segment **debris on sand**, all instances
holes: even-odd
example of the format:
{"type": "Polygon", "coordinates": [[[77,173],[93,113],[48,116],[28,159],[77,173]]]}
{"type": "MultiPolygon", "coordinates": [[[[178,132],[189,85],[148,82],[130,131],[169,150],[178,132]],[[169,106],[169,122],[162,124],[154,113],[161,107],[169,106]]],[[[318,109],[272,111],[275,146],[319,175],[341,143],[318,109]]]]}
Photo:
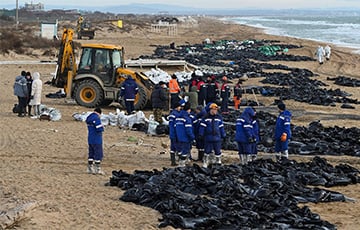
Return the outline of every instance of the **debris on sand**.
{"type": "Polygon", "coordinates": [[[280,162],[274,162],[269,159],[262,159],[251,162],[247,165],[215,165],[209,168],[203,168],[195,164],[191,167],[171,168],[162,170],[144,171],[137,170],[132,174],[121,171],[113,171],[109,186],[117,186],[126,191],[119,200],[134,203],[155,209],[163,215],[158,227],[164,227],[170,225],[176,228],[197,229],[336,229],[335,225],[321,219],[319,215],[312,212],[307,206],[299,207],[298,203],[317,202],[341,202],[353,200],[344,196],[343,194],[314,186],[323,186],[327,187],[342,186],[359,183],[359,170],[346,164],[341,164],[334,167],[321,157],[314,157],[310,162],[302,163],[285,159],[280,162]]]}

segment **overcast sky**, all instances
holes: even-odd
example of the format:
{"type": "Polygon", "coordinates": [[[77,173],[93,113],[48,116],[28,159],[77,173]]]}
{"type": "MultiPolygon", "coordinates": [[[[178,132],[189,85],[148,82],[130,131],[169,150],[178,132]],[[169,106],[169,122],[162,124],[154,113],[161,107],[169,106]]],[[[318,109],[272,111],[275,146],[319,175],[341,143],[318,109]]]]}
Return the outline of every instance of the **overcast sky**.
{"type": "MultiPolygon", "coordinates": [[[[274,9],[287,8],[339,8],[337,7],[346,8],[360,8],[360,0],[171,0],[173,1],[165,0],[74,0],[36,0],[19,0],[19,6],[24,6],[25,3],[38,3],[40,2],[44,4],[46,9],[50,5],[59,5],[70,6],[74,5],[78,6],[83,4],[89,6],[103,6],[124,5],[134,3],[143,3],[147,4],[154,3],[160,3],[201,8],[226,9],[256,8],[270,8],[274,9]]],[[[17,0],[0,0],[0,6],[12,4],[15,6],[17,0]]]]}

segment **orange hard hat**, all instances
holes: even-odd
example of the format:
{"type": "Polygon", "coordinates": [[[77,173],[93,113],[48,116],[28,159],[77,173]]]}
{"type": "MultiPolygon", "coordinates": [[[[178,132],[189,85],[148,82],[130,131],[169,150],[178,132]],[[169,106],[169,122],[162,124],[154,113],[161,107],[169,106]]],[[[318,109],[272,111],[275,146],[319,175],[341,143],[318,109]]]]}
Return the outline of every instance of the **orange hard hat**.
{"type": "Polygon", "coordinates": [[[213,103],[209,105],[209,109],[218,109],[218,105],[214,103],[213,103]]]}

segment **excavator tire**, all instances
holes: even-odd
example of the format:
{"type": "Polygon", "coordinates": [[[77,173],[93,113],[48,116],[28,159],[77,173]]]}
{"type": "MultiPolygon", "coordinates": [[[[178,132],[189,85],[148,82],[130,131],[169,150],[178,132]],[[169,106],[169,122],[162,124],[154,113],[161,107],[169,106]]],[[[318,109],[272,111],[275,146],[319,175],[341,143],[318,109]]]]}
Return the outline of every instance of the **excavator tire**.
{"type": "Polygon", "coordinates": [[[76,86],[74,90],[74,94],[76,102],[80,105],[83,106],[90,108],[96,107],[102,105],[104,99],[104,95],[102,87],[96,82],[94,80],[86,79],[88,80],[83,80],[76,84],[76,86]]]}
{"type": "MultiPolygon", "coordinates": [[[[137,96],[136,95],[134,106],[135,110],[140,110],[144,109],[146,105],[148,100],[146,92],[144,88],[144,86],[138,84],[138,88],[139,88],[137,96]]],[[[121,100],[121,106],[124,108],[126,108],[125,104],[125,100],[121,100]]]]}

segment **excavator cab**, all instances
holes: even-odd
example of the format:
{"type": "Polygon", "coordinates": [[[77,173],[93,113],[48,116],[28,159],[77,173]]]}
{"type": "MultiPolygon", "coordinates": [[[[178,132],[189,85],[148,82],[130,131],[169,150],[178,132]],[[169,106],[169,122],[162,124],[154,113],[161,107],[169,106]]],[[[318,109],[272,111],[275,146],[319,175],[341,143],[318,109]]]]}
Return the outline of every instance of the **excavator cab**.
{"type": "Polygon", "coordinates": [[[78,68],[78,74],[92,74],[96,75],[102,79],[104,86],[113,86],[116,81],[116,69],[121,66],[123,66],[123,49],[120,47],[99,47],[99,45],[84,45],[82,48],[82,54],[78,68]]]}

